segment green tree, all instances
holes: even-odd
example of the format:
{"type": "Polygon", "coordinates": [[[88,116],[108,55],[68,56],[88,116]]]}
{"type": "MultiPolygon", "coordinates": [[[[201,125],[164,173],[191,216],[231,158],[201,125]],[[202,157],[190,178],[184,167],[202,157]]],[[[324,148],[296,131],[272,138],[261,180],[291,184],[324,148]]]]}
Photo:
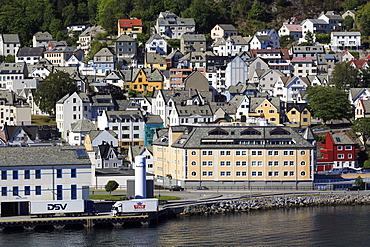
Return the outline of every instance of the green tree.
{"type": "Polygon", "coordinates": [[[88,60],[92,60],[95,54],[101,49],[108,46],[106,42],[102,43],[98,40],[93,40],[92,45],[91,43],[91,48],[88,55],[88,60]]]}
{"type": "Polygon", "coordinates": [[[314,35],[316,36],[316,41],[317,41],[321,44],[329,44],[331,42],[331,38],[330,34],[321,33],[319,34],[314,35]]]}
{"type": "Polygon", "coordinates": [[[306,42],[302,43],[302,45],[308,46],[312,46],[314,43],[314,34],[309,30],[308,30],[304,38],[305,38],[306,42]]]}
{"type": "Polygon", "coordinates": [[[292,35],[285,35],[280,37],[279,41],[281,48],[286,49],[284,48],[289,48],[290,46],[291,45],[292,45],[295,40],[294,41],[294,36],[292,35]]]}
{"type": "Polygon", "coordinates": [[[41,111],[46,112],[50,115],[55,114],[56,102],[60,99],[67,94],[78,90],[74,83],[74,79],[70,78],[68,73],[61,71],[49,74],[41,83],[37,86],[34,98],[36,104],[40,109],[41,111]]]}
{"type": "Polygon", "coordinates": [[[110,33],[114,33],[117,32],[117,20],[120,19],[128,18],[133,7],[132,2],[131,0],[99,0],[98,3],[98,10],[97,15],[98,23],[110,33]]]}
{"type": "Polygon", "coordinates": [[[360,27],[361,33],[363,35],[365,35],[369,36],[370,34],[370,21],[369,23],[370,15],[370,2],[368,2],[362,9],[358,11],[356,16],[356,20],[360,27]]]}
{"type": "Polygon", "coordinates": [[[5,58],[5,62],[8,63],[15,63],[15,56],[10,54],[8,54],[5,58]]]}
{"type": "Polygon", "coordinates": [[[359,71],[358,69],[351,66],[349,62],[342,62],[336,64],[332,72],[332,76],[330,82],[333,85],[337,88],[343,90],[347,90],[350,88],[354,88],[361,87],[361,81],[359,71]]]}
{"type": "Polygon", "coordinates": [[[363,167],[367,169],[369,169],[370,167],[370,160],[368,159],[369,160],[365,160],[363,167]]]}
{"type": "Polygon", "coordinates": [[[248,19],[251,20],[265,21],[266,19],[266,12],[264,8],[263,8],[258,0],[255,0],[252,5],[250,10],[248,14],[248,19]]]}
{"type": "Polygon", "coordinates": [[[366,142],[370,137],[370,118],[364,117],[366,118],[359,118],[354,121],[352,126],[351,127],[352,130],[359,139],[363,141],[365,148],[366,151],[368,149],[366,143],[366,142]]]}
{"type": "Polygon", "coordinates": [[[105,185],[105,189],[110,195],[112,191],[116,190],[119,186],[119,185],[115,180],[111,180],[105,185]]]}
{"type": "Polygon", "coordinates": [[[355,181],[355,185],[358,186],[362,188],[364,188],[364,184],[365,185],[362,178],[360,177],[362,176],[358,176],[355,181]]]}
{"type": "Polygon", "coordinates": [[[178,39],[169,39],[171,40],[167,40],[167,42],[170,47],[174,49],[179,49],[180,47],[180,40],[178,39]]]}
{"type": "Polygon", "coordinates": [[[346,93],[336,88],[331,87],[327,86],[313,86],[307,88],[306,92],[309,106],[310,106],[313,116],[320,118],[325,125],[328,120],[340,120],[344,118],[349,118],[352,114],[352,108],[346,93]]]}
{"type": "Polygon", "coordinates": [[[352,17],[348,15],[348,16],[345,17],[344,20],[345,29],[348,31],[352,29],[353,29],[354,25],[354,21],[355,22],[353,18],[352,17]]]}

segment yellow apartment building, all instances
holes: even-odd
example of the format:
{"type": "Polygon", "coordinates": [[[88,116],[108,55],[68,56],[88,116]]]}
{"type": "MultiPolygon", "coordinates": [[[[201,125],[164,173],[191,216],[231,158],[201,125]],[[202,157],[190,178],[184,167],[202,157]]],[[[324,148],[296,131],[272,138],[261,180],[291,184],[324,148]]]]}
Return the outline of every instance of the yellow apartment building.
{"type": "Polygon", "coordinates": [[[142,20],[140,19],[136,19],[132,18],[134,19],[118,19],[118,37],[122,35],[128,35],[133,38],[137,38],[138,34],[142,33],[142,20]]]}
{"type": "Polygon", "coordinates": [[[280,124],[280,99],[277,97],[265,98],[267,97],[251,97],[250,100],[250,108],[249,117],[260,117],[265,118],[267,119],[269,123],[276,124],[280,124]]]}
{"type": "Polygon", "coordinates": [[[305,139],[289,127],[277,126],[175,126],[163,131],[153,143],[154,171],[158,183],[165,186],[180,185],[185,187],[202,186],[208,186],[212,187],[223,186],[243,188],[264,187],[286,187],[293,188],[312,187],[313,183],[315,157],[314,152],[315,148],[310,141],[305,139]]]}
{"type": "Polygon", "coordinates": [[[288,122],[295,123],[297,123],[289,126],[293,127],[307,127],[311,125],[311,113],[309,108],[307,104],[287,104],[286,115],[288,122]]]}
{"type": "Polygon", "coordinates": [[[157,69],[145,68],[147,69],[137,69],[133,70],[132,80],[130,84],[130,89],[132,89],[139,92],[143,92],[163,89],[163,85],[164,79],[162,73],[157,69]]]}

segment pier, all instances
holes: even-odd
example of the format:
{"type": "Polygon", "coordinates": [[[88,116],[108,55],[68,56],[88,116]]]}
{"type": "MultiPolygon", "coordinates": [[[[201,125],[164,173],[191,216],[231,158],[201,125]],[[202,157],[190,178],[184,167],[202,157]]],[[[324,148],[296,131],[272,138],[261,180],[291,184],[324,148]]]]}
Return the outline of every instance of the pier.
{"type": "Polygon", "coordinates": [[[38,218],[31,218],[28,216],[12,217],[12,219],[0,218],[0,231],[10,229],[18,229],[33,230],[39,228],[45,228],[58,229],[71,227],[80,228],[119,227],[126,227],[138,226],[147,224],[148,225],[159,222],[160,220],[165,219],[170,216],[175,215],[183,209],[167,208],[157,212],[157,213],[141,215],[114,216],[95,216],[73,217],[60,217],[38,218]]]}

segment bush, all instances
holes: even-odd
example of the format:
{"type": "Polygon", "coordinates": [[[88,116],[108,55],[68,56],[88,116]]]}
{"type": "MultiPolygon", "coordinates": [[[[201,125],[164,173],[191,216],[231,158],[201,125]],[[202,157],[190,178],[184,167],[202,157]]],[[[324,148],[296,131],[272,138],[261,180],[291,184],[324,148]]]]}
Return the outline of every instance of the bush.
{"type": "Polygon", "coordinates": [[[43,121],[46,122],[50,122],[51,118],[50,120],[50,117],[43,117],[43,121]]]}

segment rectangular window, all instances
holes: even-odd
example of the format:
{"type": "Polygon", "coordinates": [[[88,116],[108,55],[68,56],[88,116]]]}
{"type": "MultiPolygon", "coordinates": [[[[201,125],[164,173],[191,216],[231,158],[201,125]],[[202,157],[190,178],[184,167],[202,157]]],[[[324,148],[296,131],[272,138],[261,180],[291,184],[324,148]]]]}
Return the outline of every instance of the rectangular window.
{"type": "Polygon", "coordinates": [[[213,155],[213,152],[212,151],[208,151],[208,155],[211,156],[213,155]]]}
{"type": "Polygon", "coordinates": [[[41,179],[41,170],[35,170],[35,178],[37,179],[41,179]]]}
{"type": "Polygon", "coordinates": [[[25,186],[24,189],[24,195],[30,195],[30,186],[25,186]]]}
{"type": "Polygon", "coordinates": [[[289,174],[289,176],[294,176],[294,171],[290,171],[289,174]]]}
{"type": "Polygon", "coordinates": [[[274,177],[279,176],[279,172],[278,171],[274,171],[274,176],[276,176],[274,177]]]}
{"type": "Polygon", "coordinates": [[[7,187],[2,187],[1,190],[1,195],[3,196],[7,196],[7,187]]]}
{"type": "Polygon", "coordinates": [[[3,171],[5,170],[1,171],[1,179],[3,180],[7,180],[7,171],[3,171]]]}
{"type": "Polygon", "coordinates": [[[57,178],[62,178],[62,169],[57,169],[57,178]]]}
{"type": "Polygon", "coordinates": [[[252,156],[256,156],[257,154],[257,152],[256,151],[252,151],[252,156]]]}
{"type": "Polygon", "coordinates": [[[290,161],[289,164],[290,166],[294,166],[294,161],[290,161]]]}
{"type": "Polygon", "coordinates": [[[344,159],[344,154],[338,154],[338,159],[344,159]]]}
{"type": "Polygon", "coordinates": [[[257,166],[257,162],[256,161],[252,161],[252,166],[257,166]]]}
{"type": "Polygon", "coordinates": [[[71,178],[76,178],[77,174],[76,173],[76,169],[74,168],[72,169],[71,170],[71,178]]]}
{"type": "Polygon", "coordinates": [[[268,166],[272,166],[273,165],[273,161],[268,161],[268,166]]]}
{"type": "Polygon", "coordinates": [[[279,151],[274,151],[274,156],[278,156],[279,155],[279,151]]]}
{"type": "Polygon", "coordinates": [[[352,154],[348,154],[348,159],[352,159],[352,154]]]}
{"type": "Polygon", "coordinates": [[[288,176],[289,172],[288,174],[288,171],[284,171],[284,175],[285,177],[288,176]]]}
{"type": "Polygon", "coordinates": [[[229,156],[231,155],[231,151],[226,151],[226,155],[229,156]]]}
{"type": "Polygon", "coordinates": [[[242,156],[246,156],[246,151],[242,151],[242,156]]]}
{"type": "Polygon", "coordinates": [[[278,166],[279,164],[279,162],[278,161],[274,161],[274,166],[278,166]]]}
{"type": "Polygon", "coordinates": [[[226,166],[231,166],[231,162],[230,161],[226,161],[226,166]]]}
{"type": "Polygon", "coordinates": [[[205,156],[207,155],[207,151],[202,151],[202,155],[205,156]]]}
{"type": "Polygon", "coordinates": [[[37,195],[41,195],[41,186],[35,186],[35,194],[37,195]]]}
{"type": "Polygon", "coordinates": [[[213,175],[213,171],[208,171],[208,176],[212,177],[213,175]]]}
{"type": "Polygon", "coordinates": [[[139,137],[140,139],[139,135],[140,134],[134,134],[134,138],[138,139],[139,137]]]}
{"type": "Polygon", "coordinates": [[[213,166],[213,162],[212,161],[208,161],[208,166],[213,166]]]}
{"type": "Polygon", "coordinates": [[[294,151],[289,151],[289,155],[292,156],[294,156],[294,151]]]}
{"type": "Polygon", "coordinates": [[[71,198],[72,200],[77,199],[77,185],[71,185],[71,198]]]}
{"type": "Polygon", "coordinates": [[[13,186],[13,196],[18,196],[19,195],[18,186],[13,186]]]}
{"type": "Polygon", "coordinates": [[[240,151],[236,151],[236,156],[240,156],[241,154],[241,152],[240,151]]]}
{"type": "Polygon", "coordinates": [[[207,166],[207,161],[202,161],[202,166],[207,166]]]}
{"type": "Polygon", "coordinates": [[[258,176],[261,177],[262,175],[262,171],[258,171],[258,176]]]}
{"type": "Polygon", "coordinates": [[[338,146],[337,149],[338,150],[342,150],[343,149],[342,146],[338,146]]]}
{"type": "Polygon", "coordinates": [[[203,171],[202,174],[202,176],[207,176],[207,171],[203,171]]]}
{"type": "Polygon", "coordinates": [[[242,161],[242,166],[246,166],[246,161],[242,161]]]}
{"type": "Polygon", "coordinates": [[[134,130],[139,130],[139,126],[134,126],[134,130]]]}
{"type": "Polygon", "coordinates": [[[13,170],[13,180],[18,180],[18,170],[13,170]]]}
{"type": "Polygon", "coordinates": [[[284,161],[284,166],[288,166],[289,165],[288,161],[284,161]]]}
{"type": "Polygon", "coordinates": [[[237,171],[236,174],[237,177],[240,177],[241,176],[241,172],[239,171],[237,171]]]}
{"type": "Polygon", "coordinates": [[[288,156],[288,151],[284,151],[284,156],[288,156]]]}
{"type": "Polygon", "coordinates": [[[262,151],[258,151],[258,156],[262,156],[262,151]]]}
{"type": "Polygon", "coordinates": [[[253,171],[252,174],[253,177],[257,176],[257,172],[255,171],[253,171]]]}
{"type": "Polygon", "coordinates": [[[241,162],[240,161],[236,161],[236,166],[240,166],[241,164],[241,162]]]}
{"type": "Polygon", "coordinates": [[[258,166],[262,166],[262,161],[258,161],[258,166]]]}
{"type": "Polygon", "coordinates": [[[352,150],[352,146],[347,145],[346,147],[345,145],[345,150],[352,150]]]}
{"type": "Polygon", "coordinates": [[[273,173],[272,171],[268,171],[268,176],[271,177],[272,177],[273,173]]]}
{"type": "Polygon", "coordinates": [[[57,185],[57,200],[63,200],[63,189],[62,185],[57,185]]]}
{"type": "Polygon", "coordinates": [[[225,175],[225,171],[221,171],[220,174],[221,177],[224,177],[225,175]]]}
{"type": "Polygon", "coordinates": [[[242,176],[245,177],[246,177],[247,174],[246,171],[242,171],[242,176]]]}
{"type": "Polygon", "coordinates": [[[231,175],[231,171],[227,171],[226,174],[227,177],[230,177],[231,175]]]}
{"type": "Polygon", "coordinates": [[[225,154],[225,151],[221,151],[220,154],[222,156],[226,155],[225,154]]]}
{"type": "Polygon", "coordinates": [[[273,155],[273,151],[268,151],[268,156],[272,156],[273,155]]]}
{"type": "Polygon", "coordinates": [[[30,170],[24,170],[24,179],[30,179],[30,170]]]}

